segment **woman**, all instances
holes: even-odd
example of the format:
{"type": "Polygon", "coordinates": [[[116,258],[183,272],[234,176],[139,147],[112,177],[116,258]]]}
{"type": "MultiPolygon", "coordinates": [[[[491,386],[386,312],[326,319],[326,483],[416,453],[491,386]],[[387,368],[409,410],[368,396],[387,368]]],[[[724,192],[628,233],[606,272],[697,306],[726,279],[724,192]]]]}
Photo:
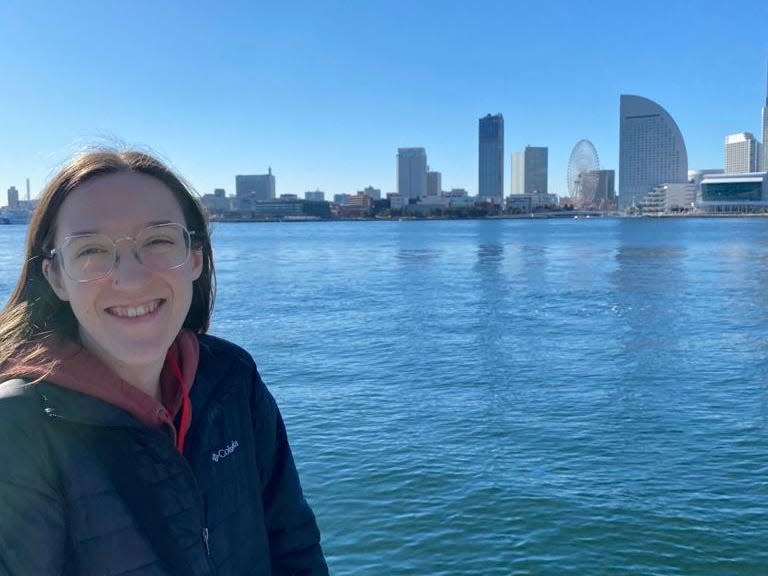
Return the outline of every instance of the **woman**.
{"type": "Polygon", "coordinates": [[[237,346],[206,334],[213,304],[214,278],[211,244],[203,211],[185,183],[157,159],[139,152],[96,151],[74,159],[46,186],[29,227],[25,259],[20,279],[0,318],[0,575],[164,575],[327,574],[314,516],[304,499],[280,414],[249,355],[237,346]]]}

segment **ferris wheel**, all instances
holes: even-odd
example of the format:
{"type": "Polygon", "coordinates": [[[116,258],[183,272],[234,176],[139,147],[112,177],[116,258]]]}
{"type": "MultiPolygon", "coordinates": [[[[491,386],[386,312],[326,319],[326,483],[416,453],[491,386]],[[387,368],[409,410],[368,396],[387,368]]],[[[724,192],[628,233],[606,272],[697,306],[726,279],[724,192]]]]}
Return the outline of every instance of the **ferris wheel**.
{"type": "Polygon", "coordinates": [[[570,156],[567,173],[568,194],[578,205],[583,206],[591,204],[595,196],[597,184],[597,177],[594,172],[600,169],[598,154],[593,144],[588,139],[582,139],[575,144],[570,156]]]}

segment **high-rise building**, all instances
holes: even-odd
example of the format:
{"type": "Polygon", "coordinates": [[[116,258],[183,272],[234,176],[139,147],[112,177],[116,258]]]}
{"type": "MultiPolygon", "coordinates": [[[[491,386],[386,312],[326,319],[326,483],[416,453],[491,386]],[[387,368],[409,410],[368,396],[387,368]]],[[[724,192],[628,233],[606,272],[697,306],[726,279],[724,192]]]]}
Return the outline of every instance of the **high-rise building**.
{"type": "Polygon", "coordinates": [[[768,172],[768,75],[767,73],[766,82],[766,97],[764,105],[762,109],[762,137],[761,170],[768,172]]]}
{"type": "Polygon", "coordinates": [[[510,192],[514,195],[538,193],[544,194],[548,193],[548,147],[527,147],[522,151],[513,153],[511,167],[511,185],[510,192]]]}
{"type": "Polygon", "coordinates": [[[440,196],[442,191],[441,173],[437,171],[427,171],[427,196],[440,196]]]}
{"type": "Polygon", "coordinates": [[[275,200],[275,178],[271,171],[270,167],[267,174],[257,175],[236,175],[236,198],[247,198],[257,201],[275,200]]]}
{"type": "Polygon", "coordinates": [[[418,147],[416,148],[398,148],[397,159],[397,192],[405,198],[414,199],[427,195],[427,156],[424,148],[418,147]]]}
{"type": "Polygon", "coordinates": [[[645,195],[660,184],[687,182],[688,159],[685,144],[681,133],[673,118],[658,104],[643,97],[631,95],[620,95],[619,209],[624,210],[641,204],[645,195]]]}
{"type": "Polygon", "coordinates": [[[19,209],[19,193],[15,186],[11,186],[7,191],[8,208],[13,209],[19,209]]]}
{"type": "Polygon", "coordinates": [[[502,114],[492,115],[488,114],[479,119],[479,138],[478,193],[480,197],[487,198],[491,197],[497,198],[499,203],[503,202],[504,167],[504,123],[502,114]]]}
{"type": "Polygon", "coordinates": [[[759,171],[759,144],[752,134],[747,132],[742,132],[728,135],[725,140],[725,174],[736,174],[751,173],[759,171]]]}

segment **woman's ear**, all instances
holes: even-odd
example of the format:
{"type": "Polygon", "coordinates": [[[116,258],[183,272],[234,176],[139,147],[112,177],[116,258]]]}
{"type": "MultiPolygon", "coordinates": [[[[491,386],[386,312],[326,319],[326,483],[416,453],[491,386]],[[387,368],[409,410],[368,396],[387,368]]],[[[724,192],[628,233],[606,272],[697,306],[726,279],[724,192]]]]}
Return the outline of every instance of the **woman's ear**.
{"type": "Polygon", "coordinates": [[[193,282],[200,278],[203,268],[203,260],[204,258],[202,249],[197,250],[193,248],[191,252],[191,259],[193,267],[192,270],[192,276],[193,282]]]}
{"type": "Polygon", "coordinates": [[[55,294],[63,301],[67,301],[69,300],[67,292],[61,278],[61,273],[57,266],[56,267],[50,258],[45,258],[42,263],[42,272],[55,294]]]}

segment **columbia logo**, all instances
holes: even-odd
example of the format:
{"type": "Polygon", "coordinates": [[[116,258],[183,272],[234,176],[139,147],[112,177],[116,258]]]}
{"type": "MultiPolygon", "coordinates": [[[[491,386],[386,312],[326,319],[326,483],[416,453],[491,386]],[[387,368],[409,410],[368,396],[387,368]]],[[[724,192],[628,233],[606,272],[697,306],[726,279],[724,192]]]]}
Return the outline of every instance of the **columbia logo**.
{"type": "Polygon", "coordinates": [[[238,440],[234,440],[225,448],[220,449],[212,453],[212,461],[216,463],[221,459],[226,457],[233,453],[239,445],[238,440]]]}

